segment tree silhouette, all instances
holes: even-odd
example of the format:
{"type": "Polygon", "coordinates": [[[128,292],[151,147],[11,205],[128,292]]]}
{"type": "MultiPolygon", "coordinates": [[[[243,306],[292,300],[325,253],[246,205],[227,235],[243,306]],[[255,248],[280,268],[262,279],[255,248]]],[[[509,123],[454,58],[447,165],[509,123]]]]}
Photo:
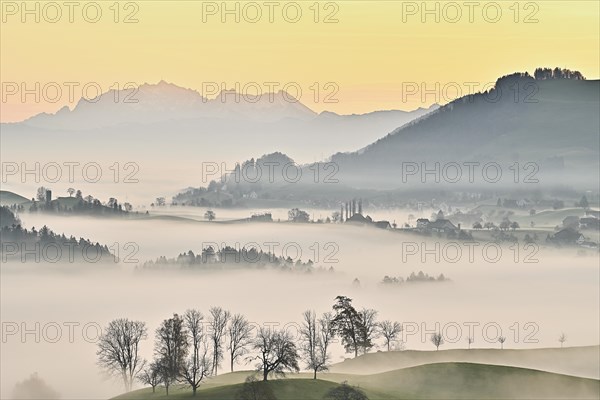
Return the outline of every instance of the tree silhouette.
{"type": "Polygon", "coordinates": [[[358,356],[358,350],[365,346],[366,331],[362,316],[352,305],[352,299],[345,296],[337,296],[333,309],[335,313],[333,320],[333,328],[335,333],[341,337],[343,346],[347,352],[354,352],[355,357],[358,356]]]}
{"type": "Polygon", "coordinates": [[[252,327],[245,317],[240,314],[234,314],[228,327],[229,345],[229,351],[231,366],[231,372],[233,372],[235,360],[247,353],[247,347],[250,342],[251,337],[252,327]]]}
{"type": "Polygon", "coordinates": [[[431,337],[431,341],[436,347],[436,351],[439,350],[439,346],[443,344],[444,344],[444,340],[441,334],[442,333],[434,333],[431,337]]]}
{"type": "Polygon", "coordinates": [[[379,323],[379,330],[381,334],[385,340],[385,344],[389,353],[390,347],[392,342],[396,340],[397,336],[403,331],[402,325],[398,322],[393,322],[389,320],[385,320],[379,323]]]}
{"type": "Polygon", "coordinates": [[[218,372],[218,368],[223,358],[223,340],[230,317],[230,312],[222,309],[221,307],[213,307],[209,309],[210,314],[209,325],[211,329],[209,336],[212,343],[212,354],[213,358],[212,363],[212,373],[217,376],[218,372]]]}
{"type": "Polygon", "coordinates": [[[498,339],[498,341],[501,345],[501,349],[503,349],[503,344],[506,340],[506,337],[500,336],[498,339]]]}
{"type": "Polygon", "coordinates": [[[263,381],[267,381],[269,374],[273,373],[283,375],[286,370],[297,372],[299,371],[298,361],[299,357],[296,346],[291,337],[287,332],[261,327],[254,342],[254,349],[258,351],[258,356],[254,358],[260,362],[257,365],[257,370],[262,371],[263,375],[263,381]]]}
{"type": "Polygon", "coordinates": [[[122,380],[126,391],[130,391],[133,383],[139,373],[144,366],[144,362],[141,358],[138,351],[139,347],[141,341],[147,339],[147,331],[145,323],[140,321],[132,321],[124,318],[111,321],[99,338],[97,354],[98,358],[98,364],[109,374],[119,376],[122,380]]]}
{"type": "Polygon", "coordinates": [[[562,348],[563,348],[563,344],[566,342],[567,338],[565,334],[563,333],[562,332],[558,339],[559,343],[560,341],[561,347],[562,348]]]}

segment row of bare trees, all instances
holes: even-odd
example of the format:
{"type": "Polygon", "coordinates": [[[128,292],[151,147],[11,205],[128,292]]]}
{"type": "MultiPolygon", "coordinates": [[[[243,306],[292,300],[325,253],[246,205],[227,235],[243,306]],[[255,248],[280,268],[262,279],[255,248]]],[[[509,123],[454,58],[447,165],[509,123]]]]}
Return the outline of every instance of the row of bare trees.
{"type": "Polygon", "coordinates": [[[301,360],[312,373],[315,380],[318,372],[327,371],[330,361],[330,347],[336,337],[340,339],[346,351],[357,355],[368,352],[374,346],[373,339],[383,336],[388,352],[402,330],[401,323],[389,321],[376,322],[377,312],[371,309],[356,310],[348,297],[338,295],[332,311],[317,315],[316,311],[308,310],[302,314],[302,321],[297,330],[297,335],[292,335],[289,330],[253,324],[240,314],[233,314],[219,307],[211,307],[206,318],[199,310],[191,309],[181,315],[175,314],[162,322],[155,332],[154,358],[150,363],[141,358],[139,351],[140,343],[148,337],[145,322],[122,319],[111,321],[99,339],[97,355],[99,365],[107,372],[120,378],[126,390],[130,391],[136,379],[154,389],[162,383],[168,396],[170,386],[176,382],[190,387],[194,395],[206,377],[218,374],[226,353],[230,360],[230,369],[233,373],[235,363],[242,359],[247,363],[253,363],[265,382],[270,376],[283,374],[287,371],[299,372],[301,360]]]}

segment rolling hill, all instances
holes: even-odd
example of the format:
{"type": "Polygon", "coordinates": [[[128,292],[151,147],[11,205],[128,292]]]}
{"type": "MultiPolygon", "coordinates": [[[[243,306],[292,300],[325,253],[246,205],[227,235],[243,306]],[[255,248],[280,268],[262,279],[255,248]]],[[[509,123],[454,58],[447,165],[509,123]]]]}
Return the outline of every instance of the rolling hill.
{"type": "Polygon", "coordinates": [[[5,206],[9,206],[17,204],[17,205],[29,202],[31,200],[12,192],[8,191],[0,190],[0,205],[5,206]]]}
{"type": "MultiPolygon", "coordinates": [[[[437,363],[396,370],[374,375],[356,375],[331,373],[321,374],[318,380],[309,379],[307,374],[289,375],[287,379],[273,380],[267,383],[278,400],[305,400],[322,399],[327,390],[335,386],[333,382],[347,381],[350,385],[359,386],[371,400],[431,399],[595,399],[600,395],[600,381],[521,368],[467,363],[437,363]]],[[[250,372],[240,373],[226,374],[213,379],[224,381],[221,385],[208,383],[200,389],[197,397],[203,399],[236,400],[243,380],[250,372]],[[231,374],[234,379],[227,379],[231,374]]],[[[116,397],[115,400],[152,399],[163,399],[167,398],[188,399],[192,398],[190,389],[179,387],[171,390],[171,394],[166,398],[163,388],[158,388],[155,394],[148,388],[139,390],[116,397]]]]}
{"type": "Polygon", "coordinates": [[[581,347],[549,348],[531,349],[474,349],[470,350],[462,349],[455,349],[435,351],[427,351],[409,350],[390,352],[376,352],[349,359],[331,366],[330,371],[336,373],[363,374],[368,373],[381,373],[398,369],[427,364],[449,362],[463,362],[512,366],[546,371],[556,373],[596,379],[600,379],[600,346],[583,346],[581,347]]]}
{"type": "MultiPolygon", "coordinates": [[[[565,183],[582,185],[596,189],[599,175],[600,137],[600,81],[561,79],[537,80],[527,74],[514,74],[498,79],[494,88],[488,92],[462,97],[429,114],[399,128],[368,146],[352,153],[339,153],[332,156],[331,160],[339,165],[341,179],[346,183],[367,184],[391,187],[400,185],[404,163],[413,162],[420,166],[424,163],[431,170],[436,162],[477,162],[481,165],[495,161],[505,168],[504,177],[513,178],[507,167],[515,162],[536,164],[538,168],[536,176],[543,184],[565,183]]],[[[475,183],[482,183],[480,169],[475,171],[475,183]]]]}

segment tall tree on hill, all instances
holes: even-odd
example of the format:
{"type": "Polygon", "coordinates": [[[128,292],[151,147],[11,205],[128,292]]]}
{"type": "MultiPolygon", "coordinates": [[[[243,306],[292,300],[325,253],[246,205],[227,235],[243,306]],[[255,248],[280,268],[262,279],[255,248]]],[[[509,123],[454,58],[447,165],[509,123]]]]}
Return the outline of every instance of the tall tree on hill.
{"type": "Polygon", "coordinates": [[[99,338],[97,354],[98,358],[98,363],[108,374],[119,376],[122,380],[126,391],[130,391],[134,380],[143,368],[145,363],[141,358],[139,354],[139,346],[141,341],[147,339],[147,331],[145,323],[140,321],[132,321],[124,318],[111,321],[99,338]]]}
{"type": "Polygon", "coordinates": [[[204,378],[210,374],[211,368],[208,353],[208,347],[202,325],[203,315],[197,310],[188,310],[184,315],[184,322],[188,335],[188,339],[191,345],[191,353],[189,358],[184,362],[181,374],[184,381],[188,383],[192,389],[192,395],[195,396],[197,390],[204,378]]]}
{"type": "Polygon", "coordinates": [[[185,360],[189,349],[189,342],[184,320],[178,314],[174,314],[172,318],[164,320],[156,332],[155,337],[155,354],[160,366],[162,380],[168,396],[169,387],[172,383],[179,380],[185,364],[185,360]]]}
{"type": "Polygon", "coordinates": [[[231,372],[234,372],[234,363],[239,357],[247,353],[247,347],[251,339],[252,327],[246,318],[240,314],[235,314],[231,319],[228,330],[229,338],[229,350],[231,366],[231,372]]]}
{"type": "Polygon", "coordinates": [[[263,373],[263,381],[268,381],[268,375],[272,373],[284,375],[284,371],[289,370],[297,372],[299,371],[298,361],[299,357],[297,349],[290,335],[284,331],[279,331],[265,327],[261,327],[258,332],[256,340],[254,342],[254,347],[258,354],[254,359],[258,360],[257,369],[263,373]]]}
{"type": "Polygon", "coordinates": [[[314,372],[313,379],[317,379],[317,372],[329,370],[327,364],[329,360],[328,348],[333,335],[332,323],[332,317],[331,313],[326,313],[319,319],[317,319],[315,312],[308,310],[303,313],[303,320],[300,333],[302,344],[301,349],[306,361],[307,367],[314,372]]]}
{"type": "Polygon", "coordinates": [[[225,311],[220,307],[213,307],[209,310],[210,314],[209,324],[210,330],[209,336],[212,343],[212,353],[213,357],[212,364],[212,373],[217,376],[218,372],[218,368],[223,359],[223,340],[230,317],[229,311],[225,311]]]}
{"type": "Polygon", "coordinates": [[[333,310],[335,314],[332,321],[334,332],[341,337],[343,346],[348,353],[354,352],[355,357],[357,357],[359,349],[365,345],[366,329],[360,313],[352,306],[352,299],[345,296],[336,296],[336,302],[333,306],[333,310]]]}
{"type": "Polygon", "coordinates": [[[402,325],[398,322],[393,322],[389,320],[385,320],[379,323],[379,330],[381,334],[385,340],[385,344],[389,353],[391,347],[391,343],[395,341],[398,336],[403,330],[402,325]]]}

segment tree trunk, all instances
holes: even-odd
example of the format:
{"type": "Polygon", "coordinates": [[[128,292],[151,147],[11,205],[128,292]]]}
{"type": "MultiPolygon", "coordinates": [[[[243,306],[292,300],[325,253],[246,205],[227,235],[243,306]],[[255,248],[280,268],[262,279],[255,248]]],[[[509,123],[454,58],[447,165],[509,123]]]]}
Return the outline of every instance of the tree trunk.
{"type": "Polygon", "coordinates": [[[234,372],[234,360],[232,356],[231,361],[231,372],[234,372]]]}
{"type": "Polygon", "coordinates": [[[313,379],[315,379],[316,381],[317,377],[317,369],[314,369],[314,374],[313,379]]]}
{"type": "Polygon", "coordinates": [[[192,396],[195,397],[196,395],[197,387],[193,386],[192,389],[192,396]]]}
{"type": "Polygon", "coordinates": [[[268,371],[269,370],[265,369],[263,371],[263,381],[267,381],[268,377],[268,371]]]}
{"type": "Polygon", "coordinates": [[[153,391],[153,395],[155,392],[155,386],[152,386],[153,391]]]}

